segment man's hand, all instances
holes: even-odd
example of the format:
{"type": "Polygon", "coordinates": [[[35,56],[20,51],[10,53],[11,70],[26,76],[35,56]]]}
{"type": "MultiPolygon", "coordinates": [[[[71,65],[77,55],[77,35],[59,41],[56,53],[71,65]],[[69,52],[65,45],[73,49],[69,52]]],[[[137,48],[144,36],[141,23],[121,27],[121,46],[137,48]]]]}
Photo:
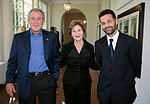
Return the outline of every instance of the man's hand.
{"type": "Polygon", "coordinates": [[[13,93],[17,92],[16,91],[14,87],[14,84],[13,83],[9,83],[7,84],[6,85],[6,92],[12,97],[13,97],[13,93]]]}

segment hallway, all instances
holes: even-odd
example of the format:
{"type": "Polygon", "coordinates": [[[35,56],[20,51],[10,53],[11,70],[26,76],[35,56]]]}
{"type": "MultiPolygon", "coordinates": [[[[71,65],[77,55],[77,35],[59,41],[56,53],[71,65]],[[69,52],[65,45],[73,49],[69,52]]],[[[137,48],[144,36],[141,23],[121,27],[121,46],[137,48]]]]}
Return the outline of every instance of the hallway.
{"type": "MultiPolygon", "coordinates": [[[[97,90],[98,76],[98,72],[93,70],[90,70],[90,72],[92,79],[93,83],[92,81],[91,97],[91,104],[98,104],[97,94],[97,90]]],[[[56,104],[65,104],[64,101],[64,96],[63,91],[62,80],[63,74],[65,69],[61,69],[60,77],[59,78],[58,83],[58,87],[56,93],[56,104]]],[[[0,86],[0,104],[9,104],[8,101],[9,101],[9,97],[6,93],[5,88],[5,86],[0,86]]],[[[15,93],[16,99],[16,100],[14,104],[18,104],[17,100],[17,96],[15,93]]],[[[38,100],[36,101],[37,103],[38,104],[38,100]]],[[[16,88],[16,83],[15,86],[16,88]]]]}

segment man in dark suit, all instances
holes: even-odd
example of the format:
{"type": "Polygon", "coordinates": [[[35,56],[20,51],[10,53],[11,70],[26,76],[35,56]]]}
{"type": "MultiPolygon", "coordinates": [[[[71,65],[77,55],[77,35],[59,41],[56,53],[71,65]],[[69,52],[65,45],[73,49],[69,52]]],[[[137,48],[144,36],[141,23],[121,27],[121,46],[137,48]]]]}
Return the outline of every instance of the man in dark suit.
{"type": "Polygon", "coordinates": [[[51,26],[50,31],[51,32],[55,34],[56,34],[57,38],[58,46],[60,50],[61,47],[59,39],[59,31],[57,31],[57,28],[53,26],[51,26]]]}
{"type": "Polygon", "coordinates": [[[14,37],[11,50],[7,68],[6,77],[6,89],[7,93],[11,96],[14,96],[13,93],[16,92],[14,86],[13,81],[14,83],[14,78],[16,70],[17,70],[17,83],[19,100],[19,104],[35,104],[36,102],[36,96],[38,96],[40,104],[56,104],[56,80],[58,79],[60,66],[59,53],[58,49],[57,38],[55,34],[49,32],[42,29],[42,27],[45,21],[44,14],[42,10],[38,9],[32,9],[29,13],[29,15],[28,20],[31,27],[29,30],[18,34],[15,34],[14,37]]]}
{"type": "Polygon", "coordinates": [[[140,45],[138,41],[138,40],[128,35],[126,35],[117,30],[117,27],[118,21],[113,11],[109,9],[105,9],[107,10],[102,11],[99,15],[100,22],[103,30],[107,35],[95,42],[95,47],[96,57],[98,65],[98,67],[100,71],[99,81],[97,90],[98,92],[98,96],[100,104],[132,104],[134,101],[136,97],[135,84],[135,77],[136,77],[140,78],[141,68],[141,52],[140,45]]]}

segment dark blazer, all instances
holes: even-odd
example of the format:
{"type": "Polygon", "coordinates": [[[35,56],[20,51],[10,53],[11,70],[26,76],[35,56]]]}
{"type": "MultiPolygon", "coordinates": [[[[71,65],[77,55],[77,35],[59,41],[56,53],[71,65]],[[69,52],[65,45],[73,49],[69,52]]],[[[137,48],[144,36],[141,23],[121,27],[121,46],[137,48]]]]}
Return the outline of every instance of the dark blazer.
{"type": "MultiPolygon", "coordinates": [[[[17,70],[17,81],[18,93],[20,97],[27,98],[30,92],[30,77],[31,77],[28,69],[30,53],[31,49],[30,48],[30,30],[20,33],[14,35],[14,37],[10,54],[8,62],[7,70],[6,75],[6,83],[12,83],[14,82],[14,78],[16,70],[17,70]]],[[[44,51],[44,55],[46,62],[47,65],[51,74],[52,74],[55,79],[58,79],[60,66],[60,62],[58,48],[57,39],[56,35],[44,30],[42,30],[43,37],[44,51]]],[[[51,82],[49,83],[53,83],[55,82],[51,82]]]]}
{"type": "Polygon", "coordinates": [[[75,85],[79,84],[80,81],[84,81],[80,84],[86,85],[84,86],[87,86],[87,84],[91,84],[91,77],[89,72],[89,68],[96,69],[95,59],[94,46],[85,40],[84,39],[84,44],[80,54],[79,56],[81,57],[75,57],[70,53],[74,48],[75,50],[74,41],[72,41],[69,43],[63,46],[61,54],[61,67],[62,67],[66,66],[66,70],[64,74],[63,81],[64,84],[71,85],[75,85]],[[85,52],[83,53],[82,53],[83,51],[85,52]],[[86,53],[85,51],[86,50],[86,53]]]}
{"type": "MultiPolygon", "coordinates": [[[[95,45],[96,58],[98,65],[98,69],[100,70],[100,74],[98,86],[98,96],[100,101],[105,101],[109,95],[113,96],[114,98],[118,98],[118,103],[120,100],[120,104],[129,104],[129,102],[133,102],[134,101],[136,97],[135,86],[135,77],[136,77],[140,78],[141,70],[141,51],[139,41],[134,38],[130,36],[124,34],[120,32],[119,31],[119,35],[114,54],[113,60],[111,62],[110,54],[107,41],[107,37],[105,36],[96,42],[95,45]]],[[[114,104],[118,104],[117,102],[114,104]]]]}

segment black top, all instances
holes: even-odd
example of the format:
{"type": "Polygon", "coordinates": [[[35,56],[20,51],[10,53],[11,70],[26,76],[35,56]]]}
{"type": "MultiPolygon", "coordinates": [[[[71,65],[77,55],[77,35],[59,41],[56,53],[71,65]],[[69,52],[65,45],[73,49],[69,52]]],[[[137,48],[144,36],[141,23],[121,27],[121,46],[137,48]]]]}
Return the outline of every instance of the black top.
{"type": "Polygon", "coordinates": [[[78,53],[78,52],[75,46],[74,47],[74,43],[73,41],[68,44],[65,45],[62,50],[61,57],[61,67],[66,66],[66,70],[63,78],[63,83],[69,85],[75,85],[80,83],[85,86],[87,86],[87,84],[91,84],[91,79],[89,71],[89,68],[96,69],[95,58],[94,49],[93,45],[92,45],[85,40],[84,39],[84,44],[82,48],[80,53],[78,53]]]}

